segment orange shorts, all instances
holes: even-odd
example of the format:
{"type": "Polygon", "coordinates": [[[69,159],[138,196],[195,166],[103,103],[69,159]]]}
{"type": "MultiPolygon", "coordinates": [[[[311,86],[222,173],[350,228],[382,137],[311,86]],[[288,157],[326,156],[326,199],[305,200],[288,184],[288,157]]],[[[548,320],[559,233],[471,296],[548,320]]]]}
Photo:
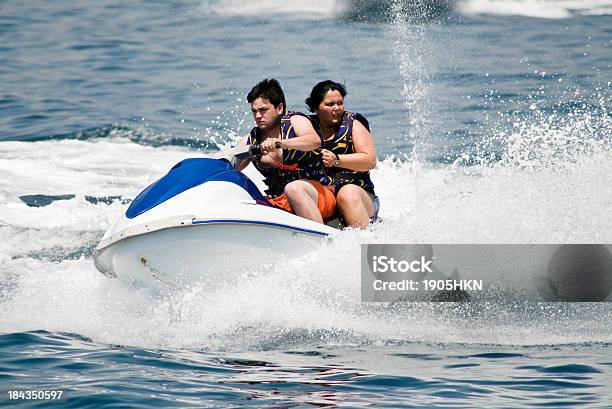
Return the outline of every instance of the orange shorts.
{"type": "MultiPolygon", "coordinates": [[[[331,218],[335,214],[336,208],[336,199],[334,193],[327,187],[325,187],[318,182],[310,180],[308,180],[309,183],[314,186],[318,194],[318,208],[323,219],[331,218]]],[[[267,197],[267,199],[273,206],[278,207],[289,212],[294,213],[292,208],[285,194],[277,197],[267,197]]]]}

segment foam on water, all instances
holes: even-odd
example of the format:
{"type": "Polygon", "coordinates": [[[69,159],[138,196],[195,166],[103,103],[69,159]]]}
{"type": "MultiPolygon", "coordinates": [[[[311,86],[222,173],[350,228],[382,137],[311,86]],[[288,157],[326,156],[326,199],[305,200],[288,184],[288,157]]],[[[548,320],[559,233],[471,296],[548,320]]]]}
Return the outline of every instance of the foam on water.
{"type": "Polygon", "coordinates": [[[257,16],[280,15],[291,15],[303,17],[333,17],[344,12],[346,5],[346,1],[340,0],[320,0],[298,1],[287,2],[280,0],[265,0],[256,2],[245,0],[230,0],[228,1],[206,1],[202,4],[202,8],[208,13],[213,13],[225,16],[257,16]]]}
{"type": "Polygon", "coordinates": [[[413,2],[398,0],[373,1],[369,0],[332,0],[300,1],[286,2],[278,0],[267,0],[255,2],[244,0],[223,1],[207,0],[202,3],[201,9],[205,12],[225,16],[265,16],[276,15],[317,18],[330,18],[354,14],[362,19],[376,16],[390,18],[391,22],[399,16],[393,9],[402,9],[405,13],[405,20],[434,14],[432,8],[452,9],[456,12],[466,15],[488,15],[521,16],[555,19],[561,19],[584,15],[612,15],[612,2],[608,0],[588,0],[584,1],[570,0],[459,0],[455,2],[443,0],[421,0],[413,2]]]}
{"type": "Polygon", "coordinates": [[[242,279],[215,290],[197,287],[170,294],[153,294],[99,274],[93,266],[90,252],[124,206],[118,201],[93,203],[84,197],[120,196],[128,199],[182,158],[195,154],[179,147],[150,148],[122,138],[33,142],[3,142],[0,146],[0,170],[10,176],[0,181],[0,332],[14,332],[43,329],[56,332],[77,333],[100,342],[160,348],[267,349],[313,341],[324,344],[374,344],[392,342],[426,342],[530,345],[611,342],[609,304],[574,305],[488,304],[480,308],[422,304],[388,307],[360,305],[359,243],[497,243],[612,243],[612,221],[608,216],[612,195],[608,176],[612,171],[609,118],[584,114],[559,125],[525,122],[511,132],[499,131],[496,144],[505,143],[503,160],[474,166],[444,166],[390,158],[381,161],[373,176],[381,200],[384,222],[366,231],[343,231],[335,241],[304,257],[242,272],[242,279]],[[77,195],[42,207],[29,207],[18,198],[26,194],[77,195]],[[596,121],[602,131],[595,139],[584,122],[596,121]]]}
{"type": "Polygon", "coordinates": [[[609,0],[537,0],[459,0],[456,5],[456,10],[462,14],[471,15],[486,14],[493,15],[516,16],[524,16],[541,18],[558,19],[569,18],[581,15],[608,15],[612,14],[612,2],[609,0]]]}
{"type": "Polygon", "coordinates": [[[196,288],[164,297],[158,297],[101,275],[92,268],[90,260],[64,261],[56,264],[30,259],[13,260],[11,267],[20,271],[10,295],[3,300],[0,331],[18,332],[41,328],[54,332],[77,333],[98,342],[154,348],[178,348],[222,350],[279,349],[311,342],[328,345],[363,345],[418,342],[451,344],[458,343],[512,345],[534,345],[576,344],[592,342],[610,342],[609,320],[603,319],[610,313],[608,304],[574,305],[507,305],[489,304],[460,308],[437,304],[422,304],[391,308],[358,306],[358,276],[347,268],[323,262],[324,257],[337,254],[328,248],[317,255],[320,260],[314,269],[311,257],[293,261],[261,274],[251,273],[230,287],[211,292],[196,288]]]}

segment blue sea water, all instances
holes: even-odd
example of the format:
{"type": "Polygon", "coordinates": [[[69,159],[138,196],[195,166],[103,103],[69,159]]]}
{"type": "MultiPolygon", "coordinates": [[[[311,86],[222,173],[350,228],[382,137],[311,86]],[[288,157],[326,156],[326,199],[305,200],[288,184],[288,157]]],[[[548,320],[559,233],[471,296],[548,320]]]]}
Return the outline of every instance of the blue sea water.
{"type": "Polygon", "coordinates": [[[609,303],[538,303],[517,299],[463,303],[378,305],[359,302],[359,243],[612,243],[612,184],[611,80],[612,4],[608,1],[497,0],[417,1],[278,1],[88,2],[23,2],[4,0],[0,4],[0,403],[20,407],[598,407],[609,407],[612,400],[612,309],[609,303]],[[283,84],[290,108],[304,110],[303,100],[316,82],[330,77],[348,86],[347,108],[364,114],[371,122],[380,163],[372,176],[381,199],[383,223],[365,232],[345,231],[338,242],[303,258],[255,268],[231,288],[211,293],[198,287],[163,297],[104,276],[95,270],[90,254],[128,200],[180,159],[230,146],[253,125],[244,94],[263,77],[275,77],[283,84]],[[61,402],[7,401],[7,390],[63,389],[67,398],[61,402]]]}

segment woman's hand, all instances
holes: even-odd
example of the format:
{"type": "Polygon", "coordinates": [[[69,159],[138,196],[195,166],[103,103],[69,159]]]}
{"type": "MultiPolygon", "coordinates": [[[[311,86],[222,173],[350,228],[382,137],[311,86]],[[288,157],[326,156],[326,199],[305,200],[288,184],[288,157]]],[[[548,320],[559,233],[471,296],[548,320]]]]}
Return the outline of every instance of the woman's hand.
{"type": "Polygon", "coordinates": [[[325,167],[333,167],[334,163],[334,162],[337,158],[337,156],[332,152],[326,149],[322,149],[321,151],[322,155],[322,160],[325,167]]]}

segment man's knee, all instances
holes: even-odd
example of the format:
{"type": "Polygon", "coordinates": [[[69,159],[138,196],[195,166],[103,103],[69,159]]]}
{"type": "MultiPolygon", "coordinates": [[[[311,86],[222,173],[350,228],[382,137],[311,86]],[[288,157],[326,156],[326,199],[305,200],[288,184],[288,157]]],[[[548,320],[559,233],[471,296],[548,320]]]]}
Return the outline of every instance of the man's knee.
{"type": "Polygon", "coordinates": [[[311,184],[304,180],[299,180],[288,183],[285,187],[284,192],[289,199],[293,201],[298,201],[302,202],[310,200],[314,201],[316,204],[317,193],[315,188],[311,184]]]}
{"type": "Polygon", "coordinates": [[[284,189],[284,193],[289,197],[296,197],[296,196],[304,193],[304,188],[303,181],[298,180],[290,182],[286,185],[284,189]]]}

